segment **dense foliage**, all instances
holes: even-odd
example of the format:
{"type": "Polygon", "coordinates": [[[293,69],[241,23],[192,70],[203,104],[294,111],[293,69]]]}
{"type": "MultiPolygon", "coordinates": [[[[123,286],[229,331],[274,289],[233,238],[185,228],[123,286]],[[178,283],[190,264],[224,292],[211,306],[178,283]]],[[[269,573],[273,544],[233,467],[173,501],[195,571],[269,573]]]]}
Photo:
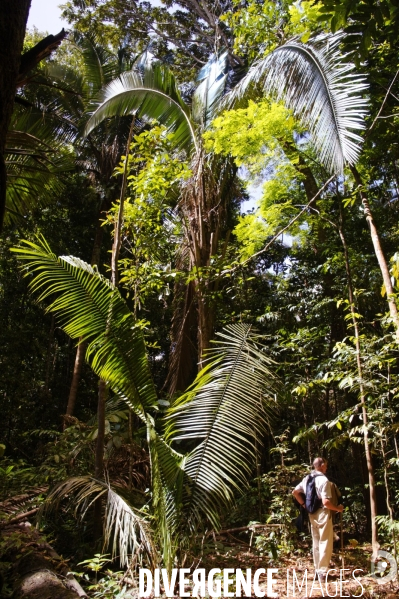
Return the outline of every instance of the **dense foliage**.
{"type": "MultiPolygon", "coordinates": [[[[132,3],[121,0],[70,1],[63,8],[72,30],[56,53],[37,65],[17,95],[6,153],[9,176],[6,219],[0,246],[0,502],[29,491],[41,512],[43,530],[57,535],[62,552],[73,554],[96,573],[107,560],[99,555],[92,561],[91,539],[105,538],[106,551],[118,553],[120,565],[146,563],[170,568],[191,552],[199,557],[208,531],[257,521],[282,525],[256,541],[258,552],[272,559],[293,549],[295,510],[289,491],[317,454],[329,456],[331,477],[344,491],[344,522],[352,537],[395,547],[399,520],[399,450],[396,436],[399,416],[398,317],[398,120],[397,7],[391,2],[292,2],[253,1],[132,3]],[[86,527],[77,528],[67,501],[72,496],[86,527]],[[255,192],[258,200],[244,204],[255,192]]],[[[27,35],[26,48],[36,44],[37,32],[27,35]]],[[[112,571],[103,585],[115,590],[112,571]]]]}

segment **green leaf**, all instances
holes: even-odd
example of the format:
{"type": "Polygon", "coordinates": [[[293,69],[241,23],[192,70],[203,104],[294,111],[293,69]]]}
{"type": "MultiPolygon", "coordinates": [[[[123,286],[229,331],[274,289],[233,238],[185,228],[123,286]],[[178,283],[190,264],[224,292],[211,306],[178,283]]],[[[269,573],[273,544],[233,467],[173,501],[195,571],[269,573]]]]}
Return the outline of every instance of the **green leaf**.
{"type": "Polygon", "coordinates": [[[182,467],[184,471],[183,505],[184,519],[189,527],[195,528],[205,516],[217,528],[219,514],[231,504],[235,493],[242,492],[246,486],[255,461],[257,452],[270,416],[274,409],[274,393],[277,382],[269,367],[274,363],[264,352],[257,336],[248,325],[236,324],[227,327],[218,335],[219,339],[207,353],[208,364],[198,375],[196,380],[184,395],[177,400],[166,419],[167,425],[167,439],[174,441],[179,440],[200,442],[187,457],[182,467]]]}
{"type": "Polygon", "coordinates": [[[157,407],[157,398],[148,363],[142,329],[136,325],[134,318],[118,290],[93,267],[77,258],[71,256],[55,257],[44,238],[40,237],[36,244],[28,241],[22,242],[21,247],[12,249],[25,264],[26,276],[34,275],[29,285],[33,291],[38,292],[40,302],[50,297],[52,302],[47,309],[57,315],[61,326],[70,337],[87,341],[86,359],[99,377],[108,382],[111,388],[129,403],[143,419],[145,410],[157,407]]]}

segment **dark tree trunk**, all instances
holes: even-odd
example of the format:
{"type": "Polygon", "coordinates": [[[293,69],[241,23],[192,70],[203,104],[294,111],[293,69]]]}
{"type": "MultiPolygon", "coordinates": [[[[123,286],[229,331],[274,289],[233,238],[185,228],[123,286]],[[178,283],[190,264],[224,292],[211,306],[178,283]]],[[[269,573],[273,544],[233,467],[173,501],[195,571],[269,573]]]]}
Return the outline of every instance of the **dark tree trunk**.
{"type": "MultiPolygon", "coordinates": [[[[66,412],[66,416],[73,416],[75,408],[78,389],[85,357],[86,347],[86,342],[80,342],[77,348],[72,379],[71,383],[66,412]]],[[[91,260],[91,266],[98,265],[100,259],[103,231],[101,217],[106,208],[102,206],[96,222],[96,231],[91,260]]],[[[65,421],[65,425],[67,425],[67,418],[65,421]]]]}
{"type": "Polygon", "coordinates": [[[31,3],[31,0],[2,0],[1,7],[0,30],[0,230],[1,230],[4,218],[6,195],[6,175],[4,155],[7,133],[12,116],[15,92],[20,69],[21,55],[27,20],[31,3]]]}
{"type": "Polygon", "coordinates": [[[180,207],[182,216],[185,239],[185,265],[182,269],[193,274],[193,280],[189,282],[190,289],[175,286],[175,308],[171,333],[172,343],[169,365],[169,371],[165,387],[170,394],[178,390],[184,390],[192,381],[195,370],[193,366],[193,358],[198,364],[198,371],[202,368],[204,351],[209,348],[214,331],[216,306],[214,297],[219,288],[221,277],[212,267],[212,257],[218,253],[218,244],[224,239],[225,243],[221,253],[226,251],[229,234],[227,226],[227,208],[230,201],[240,193],[236,177],[237,169],[232,161],[216,158],[212,161],[208,160],[204,151],[199,150],[193,160],[192,165],[193,174],[183,191],[180,207]]]}
{"type": "Polygon", "coordinates": [[[376,560],[379,547],[377,521],[376,523],[377,508],[375,474],[372,454],[369,441],[368,424],[368,416],[366,398],[366,391],[364,385],[362,364],[361,360],[362,354],[362,350],[360,342],[360,333],[358,323],[351,269],[350,264],[348,247],[343,229],[343,216],[342,205],[340,201],[340,225],[338,229],[344,251],[345,265],[347,277],[348,291],[348,295],[349,301],[355,340],[357,366],[359,381],[360,399],[362,411],[363,423],[363,431],[366,461],[367,465],[369,490],[370,494],[370,509],[371,521],[372,543],[373,552],[372,559],[376,560]]]}
{"type": "MultiPolygon", "coordinates": [[[[104,451],[105,429],[105,413],[106,395],[107,391],[106,386],[106,382],[100,379],[99,384],[97,418],[98,433],[96,441],[95,466],[95,477],[98,479],[104,479],[104,451]]],[[[102,532],[102,511],[103,501],[101,496],[95,500],[94,507],[94,541],[96,542],[101,538],[102,532]]]]}
{"type": "MultiPolygon", "coordinates": [[[[82,369],[85,357],[86,345],[88,345],[84,342],[80,341],[76,351],[74,366],[71,384],[70,388],[66,413],[67,416],[73,416],[74,413],[77,395],[82,369]]],[[[65,425],[69,424],[68,423],[68,419],[65,419],[65,425]]]]}
{"type": "Polygon", "coordinates": [[[50,390],[50,384],[52,372],[52,364],[54,365],[53,355],[54,341],[54,336],[55,320],[54,315],[52,315],[50,329],[49,334],[47,355],[46,362],[45,380],[44,391],[45,398],[49,399],[51,395],[50,390]]]}

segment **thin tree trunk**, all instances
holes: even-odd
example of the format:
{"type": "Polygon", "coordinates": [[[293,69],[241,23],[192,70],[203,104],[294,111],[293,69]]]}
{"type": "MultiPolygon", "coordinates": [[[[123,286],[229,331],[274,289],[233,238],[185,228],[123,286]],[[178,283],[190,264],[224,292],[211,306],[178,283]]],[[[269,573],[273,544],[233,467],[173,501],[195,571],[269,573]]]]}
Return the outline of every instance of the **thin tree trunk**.
{"type": "MultiPolygon", "coordinates": [[[[104,452],[105,430],[105,414],[106,392],[106,382],[101,379],[99,381],[97,416],[97,420],[98,432],[96,442],[95,465],[95,477],[101,479],[104,477],[104,452]]],[[[94,510],[94,541],[97,541],[101,537],[102,531],[102,498],[100,497],[95,501],[94,510]]]]}
{"type": "Polygon", "coordinates": [[[364,190],[364,186],[359,173],[354,165],[351,169],[353,175],[356,183],[358,185],[365,216],[369,226],[371,238],[382,276],[387,296],[390,314],[395,327],[396,327],[396,335],[399,341],[399,316],[397,307],[395,302],[394,291],[392,284],[388,266],[381,244],[377,229],[375,225],[372,213],[369,204],[367,195],[364,190]]]}
{"type": "Polygon", "coordinates": [[[3,224],[6,199],[6,172],[4,155],[6,143],[6,137],[12,116],[15,94],[19,72],[24,38],[31,0],[2,0],[1,7],[0,30],[0,231],[3,224]]]}
{"type": "MultiPolygon", "coordinates": [[[[125,165],[121,189],[120,202],[117,221],[115,227],[115,236],[112,249],[111,264],[111,280],[116,288],[118,284],[118,259],[121,242],[121,234],[123,218],[123,210],[127,184],[127,178],[128,160],[132,135],[135,121],[135,117],[133,116],[127,143],[126,152],[125,165]]],[[[104,453],[105,431],[105,414],[106,392],[106,381],[99,379],[99,389],[97,415],[98,433],[96,443],[95,468],[95,474],[96,478],[104,478],[104,453]]],[[[94,512],[94,541],[98,540],[101,536],[102,524],[102,498],[100,497],[95,501],[94,512]]],[[[109,325],[107,325],[107,330],[109,329],[109,325]]]]}
{"type": "Polygon", "coordinates": [[[128,137],[122,183],[120,195],[120,200],[118,214],[115,224],[114,239],[112,248],[111,265],[111,280],[115,287],[118,285],[118,262],[121,243],[121,237],[123,220],[124,210],[124,203],[126,194],[128,170],[128,163],[130,148],[135,122],[135,115],[133,115],[128,137]]]}
{"type": "Polygon", "coordinates": [[[390,493],[388,477],[388,473],[386,456],[382,434],[382,429],[379,425],[380,435],[380,439],[381,451],[383,459],[384,479],[386,491],[386,502],[389,514],[391,524],[392,528],[391,533],[392,534],[393,550],[395,559],[396,561],[396,542],[395,527],[393,526],[394,522],[394,517],[390,499],[390,493]]]}
{"type": "MultiPolygon", "coordinates": [[[[66,411],[66,416],[73,416],[75,408],[78,389],[85,357],[86,348],[87,344],[79,339],[79,344],[77,348],[72,378],[66,411]]],[[[96,222],[96,232],[92,251],[91,264],[93,266],[98,264],[100,260],[102,239],[103,237],[103,228],[101,223],[100,216],[103,210],[101,206],[99,217],[96,222]]],[[[64,430],[68,422],[64,421],[64,430]]]]}
{"type": "MultiPolygon", "coordinates": [[[[390,371],[390,363],[388,362],[387,366],[388,374],[387,379],[388,389],[388,393],[387,395],[388,399],[388,403],[390,415],[390,418],[392,426],[395,424],[394,419],[392,411],[391,400],[391,393],[390,386],[391,382],[390,371]]],[[[399,451],[396,436],[396,432],[394,428],[394,433],[393,437],[394,443],[395,448],[396,458],[399,459],[399,451]]]]}
{"type": "Polygon", "coordinates": [[[129,429],[129,460],[128,481],[128,485],[129,491],[132,491],[133,485],[133,477],[132,479],[133,471],[133,459],[134,461],[133,453],[134,449],[133,444],[133,417],[132,411],[129,407],[129,419],[128,423],[129,429]]]}
{"type": "Polygon", "coordinates": [[[361,358],[361,354],[360,337],[358,323],[355,308],[352,277],[351,273],[348,249],[342,226],[343,217],[341,203],[340,205],[340,225],[338,229],[344,251],[345,265],[347,277],[349,302],[354,332],[356,352],[356,357],[360,391],[360,400],[362,409],[364,442],[367,467],[370,497],[371,526],[372,538],[373,560],[377,559],[377,553],[379,548],[377,522],[376,524],[377,508],[374,467],[370,448],[368,434],[368,418],[363,381],[363,376],[361,358]]]}
{"type": "Polygon", "coordinates": [[[52,351],[54,343],[54,329],[55,321],[54,314],[52,314],[49,334],[47,354],[46,365],[45,383],[44,390],[45,395],[46,399],[50,399],[50,383],[52,367],[52,351]]]}
{"type": "MultiPolygon", "coordinates": [[[[115,236],[112,249],[111,268],[112,275],[110,280],[117,286],[118,273],[117,264],[121,242],[121,229],[123,218],[123,207],[127,183],[127,164],[133,130],[135,121],[135,117],[133,116],[126,149],[125,169],[123,176],[120,198],[120,204],[117,222],[115,226],[115,236]]],[[[74,413],[78,389],[86,350],[86,343],[80,341],[76,352],[74,368],[67,405],[66,414],[71,417],[74,413]]],[[[98,265],[100,259],[103,234],[103,228],[99,217],[97,221],[96,231],[91,260],[91,266],[98,265]]],[[[100,216],[104,209],[104,205],[100,209],[100,216]]]]}
{"type": "MultiPolygon", "coordinates": [[[[66,412],[66,416],[73,416],[75,407],[78,389],[81,376],[82,369],[85,357],[86,346],[85,342],[80,341],[76,353],[73,374],[71,383],[66,412]]],[[[65,426],[67,423],[65,420],[65,426]]]]}

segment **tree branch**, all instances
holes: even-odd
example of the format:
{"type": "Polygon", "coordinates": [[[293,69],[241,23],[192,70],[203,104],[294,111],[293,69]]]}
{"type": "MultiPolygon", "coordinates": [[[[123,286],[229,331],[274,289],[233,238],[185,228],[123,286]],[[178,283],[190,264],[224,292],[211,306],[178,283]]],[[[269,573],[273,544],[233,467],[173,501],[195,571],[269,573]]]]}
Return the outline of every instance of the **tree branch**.
{"type": "Polygon", "coordinates": [[[45,58],[51,55],[52,52],[58,48],[64,38],[66,37],[67,33],[64,28],[56,35],[50,35],[40,41],[32,48],[23,54],[21,57],[19,73],[16,86],[18,88],[24,86],[27,80],[27,74],[41,61],[45,58]]]}

